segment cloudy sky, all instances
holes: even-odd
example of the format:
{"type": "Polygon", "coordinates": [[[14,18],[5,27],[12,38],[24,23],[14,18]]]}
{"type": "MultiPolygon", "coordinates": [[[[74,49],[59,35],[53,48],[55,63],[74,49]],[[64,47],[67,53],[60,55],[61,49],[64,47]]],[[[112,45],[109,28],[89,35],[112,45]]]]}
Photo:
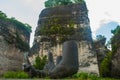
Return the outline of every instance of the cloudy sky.
{"type": "MultiPolygon", "coordinates": [[[[110,38],[111,34],[110,35],[110,30],[115,28],[120,22],[120,12],[119,7],[120,7],[119,3],[120,5],[120,0],[85,0],[89,11],[90,25],[92,30],[93,36],[94,38],[95,36],[96,35],[100,34],[104,35],[108,38],[110,38]]],[[[31,44],[32,44],[34,33],[34,31],[37,25],[38,17],[42,9],[44,9],[44,1],[46,0],[0,0],[0,10],[5,13],[6,13],[8,17],[14,17],[24,23],[27,23],[31,25],[32,26],[33,32],[31,36],[31,44]]]]}

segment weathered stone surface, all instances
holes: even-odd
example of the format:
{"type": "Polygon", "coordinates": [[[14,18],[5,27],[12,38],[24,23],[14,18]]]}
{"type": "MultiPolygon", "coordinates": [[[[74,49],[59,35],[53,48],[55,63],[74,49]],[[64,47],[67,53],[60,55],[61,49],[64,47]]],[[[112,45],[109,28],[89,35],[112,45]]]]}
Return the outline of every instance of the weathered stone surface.
{"type": "Polygon", "coordinates": [[[92,45],[93,44],[87,41],[81,41],[79,44],[79,49],[78,47],[79,53],[79,70],[80,72],[84,72],[96,74],[99,74],[98,66],[97,57],[92,45]]]}
{"type": "Polygon", "coordinates": [[[97,57],[99,68],[100,71],[100,65],[104,58],[107,57],[107,53],[110,52],[106,47],[105,45],[106,39],[107,38],[103,38],[103,39],[95,41],[94,40],[94,45],[97,55],[97,57]]]}
{"type": "Polygon", "coordinates": [[[8,71],[15,71],[22,70],[23,57],[24,51],[25,50],[27,50],[26,47],[23,46],[23,43],[26,43],[28,48],[29,48],[29,44],[30,34],[29,32],[25,32],[25,30],[23,30],[20,28],[19,28],[11,22],[7,20],[5,21],[1,19],[0,20],[0,76],[4,73],[8,71]],[[19,39],[18,37],[19,35],[19,39]]]}
{"type": "Polygon", "coordinates": [[[56,61],[56,65],[59,64],[62,59],[62,56],[57,56],[56,61]]]}
{"type": "Polygon", "coordinates": [[[0,40],[0,75],[1,75],[7,71],[13,71],[20,70],[22,69],[21,65],[22,67],[23,57],[23,53],[18,49],[13,45],[15,44],[9,44],[3,39],[5,38],[1,39],[0,40]]]}
{"type": "MultiPolygon", "coordinates": [[[[50,27],[50,21],[53,22],[54,22],[55,19],[59,19],[60,20],[56,23],[62,25],[66,25],[70,23],[72,21],[74,24],[75,30],[75,34],[70,36],[69,39],[75,40],[77,41],[78,49],[79,65],[79,72],[83,72],[94,73],[99,74],[98,64],[97,60],[97,56],[94,49],[93,42],[91,34],[91,29],[89,24],[88,11],[85,3],[81,3],[77,4],[73,4],[65,6],[61,6],[52,8],[47,8],[43,10],[42,11],[39,16],[38,26],[37,27],[35,33],[35,39],[34,44],[40,43],[38,44],[44,43],[40,41],[40,40],[43,35],[41,34],[40,33],[41,27],[46,26],[50,27]]],[[[60,52],[63,49],[53,44],[53,47],[51,47],[52,52],[53,50],[54,60],[56,56],[59,56],[60,52]]],[[[39,54],[41,54],[41,53],[39,49],[39,54]]],[[[44,50],[44,54],[46,54],[44,49],[43,52],[44,50]]],[[[50,41],[54,41],[56,40],[52,40],[50,41]]]]}
{"type": "Polygon", "coordinates": [[[47,71],[45,72],[50,72],[55,66],[53,59],[53,56],[51,52],[48,52],[48,61],[46,65],[45,65],[43,70],[47,71]]]}
{"type": "Polygon", "coordinates": [[[60,78],[69,76],[74,74],[77,73],[79,65],[78,60],[78,50],[77,45],[75,41],[68,41],[64,43],[63,46],[63,56],[62,54],[63,57],[61,61],[49,74],[51,78],[60,78]]]}

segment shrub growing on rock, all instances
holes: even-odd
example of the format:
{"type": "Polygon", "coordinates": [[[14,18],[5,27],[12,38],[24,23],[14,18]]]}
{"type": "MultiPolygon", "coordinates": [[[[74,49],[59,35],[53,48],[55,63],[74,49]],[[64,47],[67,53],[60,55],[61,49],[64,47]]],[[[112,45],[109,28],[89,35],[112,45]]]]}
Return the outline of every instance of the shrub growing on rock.
{"type": "Polygon", "coordinates": [[[35,60],[35,64],[33,66],[37,69],[42,70],[44,67],[47,61],[47,56],[39,57],[38,55],[35,60]]]}

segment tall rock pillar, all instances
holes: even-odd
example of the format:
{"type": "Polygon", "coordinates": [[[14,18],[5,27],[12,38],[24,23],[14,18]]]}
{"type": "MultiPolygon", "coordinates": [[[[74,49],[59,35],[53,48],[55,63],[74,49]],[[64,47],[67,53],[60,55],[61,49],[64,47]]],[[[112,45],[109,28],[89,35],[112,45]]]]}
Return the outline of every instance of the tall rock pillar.
{"type": "MultiPolygon", "coordinates": [[[[85,72],[99,74],[97,58],[95,51],[93,47],[93,40],[92,40],[90,24],[89,23],[88,12],[85,2],[83,2],[81,3],[68,5],[66,6],[60,6],[51,8],[47,8],[43,10],[42,11],[39,16],[38,26],[37,26],[35,34],[35,38],[34,45],[41,44],[43,39],[40,39],[43,37],[41,33],[40,35],[40,31],[41,27],[43,27],[47,25],[50,27],[49,21],[51,20],[52,23],[52,19],[54,23],[54,19],[59,19],[59,20],[58,24],[65,25],[69,24],[70,21],[74,23],[75,32],[73,36],[72,34],[69,39],[76,40],[78,47],[78,49],[79,53],[78,51],[79,63],[79,72],[85,72]]],[[[54,54],[52,55],[56,56],[57,52],[54,51],[57,49],[55,45],[52,50],[54,54]]],[[[38,47],[37,51],[40,52],[40,47],[38,47]]],[[[44,40],[43,43],[45,40],[44,38],[44,40]]]]}

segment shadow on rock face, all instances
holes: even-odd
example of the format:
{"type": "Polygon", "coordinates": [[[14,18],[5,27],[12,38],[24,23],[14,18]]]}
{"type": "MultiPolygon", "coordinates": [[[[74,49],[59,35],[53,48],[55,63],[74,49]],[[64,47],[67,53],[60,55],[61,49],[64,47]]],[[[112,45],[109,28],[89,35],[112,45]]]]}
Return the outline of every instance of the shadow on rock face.
{"type": "Polygon", "coordinates": [[[58,65],[62,59],[62,56],[57,56],[56,61],[56,65],[58,65]]]}
{"type": "Polygon", "coordinates": [[[55,67],[55,66],[53,58],[53,54],[50,52],[48,52],[48,62],[44,67],[44,71],[49,72],[55,67]]]}

